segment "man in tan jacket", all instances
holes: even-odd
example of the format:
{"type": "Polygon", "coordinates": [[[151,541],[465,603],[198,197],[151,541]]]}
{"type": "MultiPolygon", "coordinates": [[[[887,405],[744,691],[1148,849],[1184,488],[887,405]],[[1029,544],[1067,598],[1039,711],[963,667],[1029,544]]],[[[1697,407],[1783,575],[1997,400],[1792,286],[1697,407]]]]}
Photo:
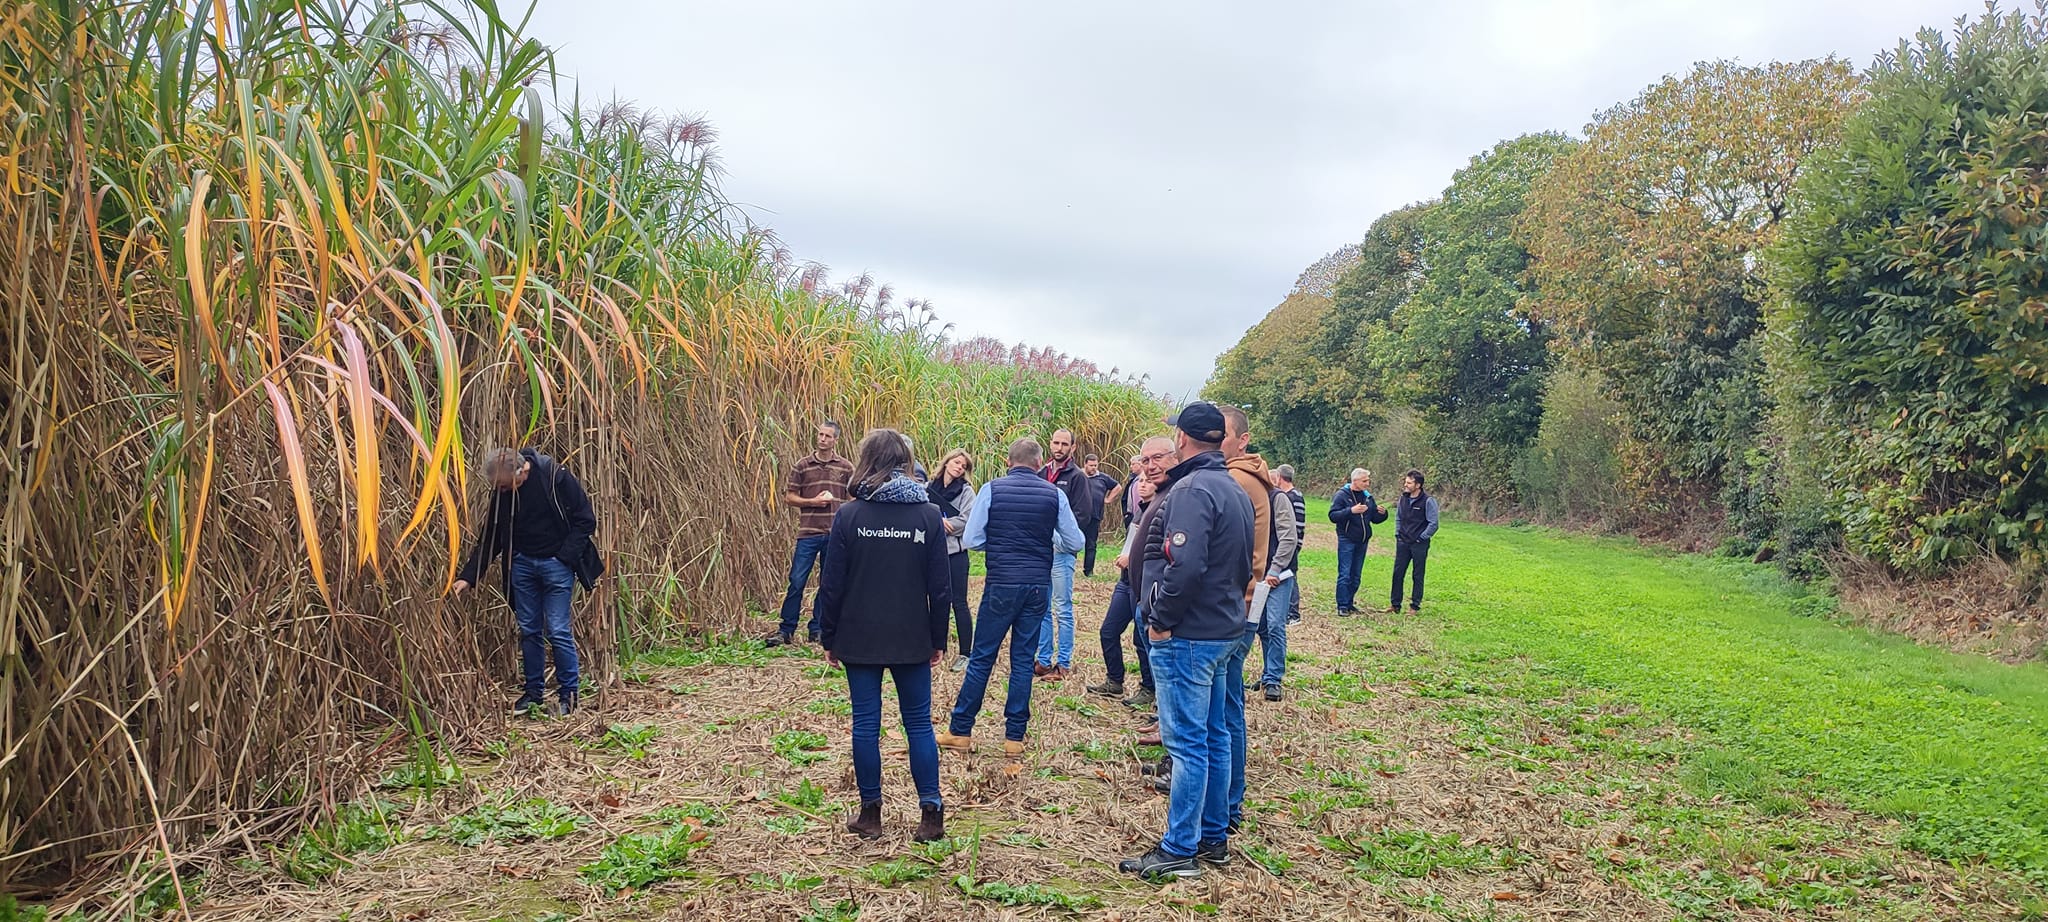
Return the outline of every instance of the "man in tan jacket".
{"type": "Polygon", "coordinates": [[[1224,403],[1220,407],[1226,421],[1226,437],[1221,447],[1228,473],[1249,498],[1254,512],[1252,583],[1247,584],[1245,596],[1248,609],[1246,629],[1225,668],[1226,696],[1225,714],[1233,746],[1232,775],[1229,800],[1230,827],[1233,831],[1241,818],[1245,789],[1245,767],[1248,753],[1244,709],[1246,704],[1243,668],[1259,626],[1254,620],[1264,613],[1249,610],[1255,586],[1262,581],[1271,586],[1279,576],[1269,572],[1269,562],[1291,558],[1299,540],[1291,501],[1273,488],[1266,462],[1260,455],[1247,452],[1250,441],[1249,418],[1242,408],[1224,403]]]}

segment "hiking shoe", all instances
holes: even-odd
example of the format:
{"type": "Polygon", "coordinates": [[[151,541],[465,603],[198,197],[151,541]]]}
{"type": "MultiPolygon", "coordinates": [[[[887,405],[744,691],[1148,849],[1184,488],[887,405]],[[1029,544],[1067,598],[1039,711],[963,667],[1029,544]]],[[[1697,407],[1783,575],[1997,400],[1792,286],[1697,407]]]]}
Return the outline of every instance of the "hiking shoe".
{"type": "Polygon", "coordinates": [[[1219,867],[1229,866],[1231,859],[1227,842],[1219,839],[1218,841],[1201,843],[1193,857],[1200,862],[1219,867]]]}
{"type": "Polygon", "coordinates": [[[1171,771],[1163,774],[1154,774],[1151,783],[1154,790],[1161,795],[1170,795],[1172,783],[1171,778],[1171,771]]]}
{"type": "Polygon", "coordinates": [[[762,642],[765,649],[772,649],[793,644],[793,634],[789,632],[776,632],[765,637],[762,642]]]}
{"type": "Polygon", "coordinates": [[[1351,617],[1357,613],[1356,608],[1339,608],[1336,614],[1340,617],[1351,617]]]}
{"type": "Polygon", "coordinates": [[[972,751],[972,741],[971,734],[955,735],[947,729],[935,731],[935,741],[939,747],[952,749],[964,753],[972,751]]]}
{"type": "Polygon", "coordinates": [[[571,691],[561,694],[551,711],[551,716],[558,718],[564,718],[572,715],[579,709],[579,692],[571,691]]]}
{"type": "Polygon", "coordinates": [[[1034,677],[1044,677],[1050,674],[1055,668],[1049,664],[1035,663],[1033,669],[1033,673],[1034,677]]]}
{"type": "Polygon", "coordinates": [[[945,837],[943,807],[938,805],[923,805],[921,809],[921,820],[912,837],[912,841],[921,843],[937,841],[945,837]]]}
{"type": "Polygon", "coordinates": [[[1124,684],[1120,681],[1110,681],[1106,680],[1100,683],[1089,685],[1086,690],[1090,693],[1113,697],[1121,697],[1124,693],[1124,684]]]}
{"type": "Polygon", "coordinates": [[[544,695],[536,693],[526,693],[521,696],[512,707],[512,717],[528,716],[533,709],[544,706],[544,695]]]}
{"type": "Polygon", "coordinates": [[[1287,623],[1290,625],[1297,624],[1302,620],[1302,616],[1298,613],[1290,613],[1287,619],[1287,623]]]}
{"type": "Polygon", "coordinates": [[[1004,751],[1006,756],[1013,760],[1021,759],[1024,754],[1027,745],[1021,740],[1006,740],[1003,745],[1004,751]]]}
{"type": "Polygon", "coordinates": [[[1264,697],[1267,702],[1277,702],[1283,700],[1283,692],[1281,686],[1276,683],[1264,685],[1264,697]]]}
{"type": "Polygon", "coordinates": [[[1133,709],[1140,709],[1155,706],[1157,697],[1152,689],[1141,687],[1136,693],[1123,701],[1124,705],[1133,709]]]}
{"type": "Polygon", "coordinates": [[[1141,767],[1141,774],[1152,777],[1171,777],[1171,756],[1163,756],[1155,763],[1147,763],[1141,767]]]}
{"type": "Polygon", "coordinates": [[[953,662],[948,667],[949,671],[956,673],[961,673],[965,671],[967,667],[969,658],[966,654],[954,658],[953,662]]]}
{"type": "Polygon", "coordinates": [[[866,839],[881,838],[882,832],[880,813],[881,805],[879,801],[861,803],[858,817],[847,824],[848,831],[866,839]]]}
{"type": "Polygon", "coordinates": [[[1121,861],[1118,866],[1119,871],[1152,881],[1166,881],[1196,877],[1201,873],[1194,856],[1176,856],[1160,847],[1156,847],[1143,855],[1121,861]]]}
{"type": "Polygon", "coordinates": [[[1398,614],[1400,610],[1398,603],[1388,606],[1384,611],[1385,613],[1392,614],[1398,614]]]}

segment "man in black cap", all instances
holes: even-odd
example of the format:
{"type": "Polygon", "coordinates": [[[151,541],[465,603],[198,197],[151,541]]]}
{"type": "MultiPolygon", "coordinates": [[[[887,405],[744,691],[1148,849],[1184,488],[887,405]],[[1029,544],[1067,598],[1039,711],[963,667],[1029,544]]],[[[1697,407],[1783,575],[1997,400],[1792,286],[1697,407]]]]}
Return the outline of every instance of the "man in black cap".
{"type": "Polygon", "coordinates": [[[1227,863],[1228,803],[1233,751],[1225,720],[1225,683],[1221,673],[1244,633],[1246,621],[1244,594],[1252,575],[1253,513],[1249,499],[1227,472],[1220,448],[1225,436],[1225,418],[1214,404],[1197,401],[1174,416],[1176,446],[1183,461],[1169,471],[1157,514],[1136,541],[1143,546],[1141,596],[1157,690],[1162,740],[1171,757],[1173,772],[1166,831],[1159,845],[1143,855],[1120,862],[1119,870],[1153,880],[1193,877],[1200,874],[1197,862],[1227,863]]]}

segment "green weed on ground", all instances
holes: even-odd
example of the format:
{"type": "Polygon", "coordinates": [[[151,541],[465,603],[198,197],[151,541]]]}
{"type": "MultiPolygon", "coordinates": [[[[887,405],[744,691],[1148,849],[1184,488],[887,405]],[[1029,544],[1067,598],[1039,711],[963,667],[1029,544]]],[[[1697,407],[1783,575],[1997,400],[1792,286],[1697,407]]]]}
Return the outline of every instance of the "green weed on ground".
{"type": "Polygon", "coordinates": [[[686,876],[689,872],[685,865],[691,852],[701,845],[705,837],[703,830],[685,825],[650,834],[630,834],[622,836],[606,847],[597,860],[584,865],[579,870],[579,877],[586,883],[613,895],[625,890],[641,890],[654,883],[686,876]]]}
{"type": "Polygon", "coordinates": [[[542,798],[480,804],[471,810],[450,818],[445,825],[430,828],[425,835],[468,847],[475,847],[487,841],[503,842],[559,839],[572,834],[590,819],[542,798]]]}

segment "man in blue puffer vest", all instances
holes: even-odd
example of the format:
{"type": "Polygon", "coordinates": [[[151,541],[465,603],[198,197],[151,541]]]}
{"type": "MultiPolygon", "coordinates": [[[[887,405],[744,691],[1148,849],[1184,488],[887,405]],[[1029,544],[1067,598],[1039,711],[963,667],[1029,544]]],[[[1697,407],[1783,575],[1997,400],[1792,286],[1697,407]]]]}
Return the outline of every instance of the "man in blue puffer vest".
{"type": "Polygon", "coordinates": [[[987,684],[1006,634],[1010,635],[1010,674],[1005,710],[1005,753],[1014,759],[1022,756],[1029,718],[1035,656],[1049,598],[1054,554],[1073,555],[1084,547],[1084,539],[1066,494],[1039,475],[1044,456],[1040,444],[1029,438],[1015,441],[1008,452],[1009,472],[983,486],[969,511],[962,541],[967,549],[984,549],[986,577],[974,634],[974,647],[947,731],[937,735],[939,746],[965,752],[972,749],[971,731],[983,704],[987,684]]]}

